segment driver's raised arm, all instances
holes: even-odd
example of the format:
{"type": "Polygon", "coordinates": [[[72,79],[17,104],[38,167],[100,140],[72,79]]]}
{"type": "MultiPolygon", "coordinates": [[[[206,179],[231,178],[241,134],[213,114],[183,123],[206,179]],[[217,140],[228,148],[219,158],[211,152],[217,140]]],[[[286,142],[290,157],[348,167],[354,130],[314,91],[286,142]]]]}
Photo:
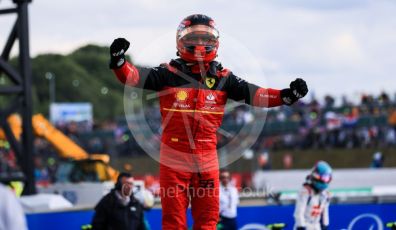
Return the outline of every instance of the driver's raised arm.
{"type": "Polygon", "coordinates": [[[290,83],[290,88],[286,88],[281,90],[269,88],[262,88],[254,84],[249,83],[231,73],[230,72],[225,83],[225,88],[227,92],[228,98],[232,99],[236,101],[242,101],[247,104],[259,107],[274,107],[279,106],[284,104],[291,105],[303,97],[308,93],[308,89],[305,81],[299,78],[294,81],[290,83]]]}
{"type": "Polygon", "coordinates": [[[161,90],[163,86],[163,71],[165,71],[165,67],[161,66],[153,68],[139,68],[128,62],[125,58],[125,53],[129,47],[130,43],[126,39],[122,38],[118,38],[113,41],[110,47],[110,53],[111,57],[109,66],[113,71],[117,77],[119,81],[126,85],[139,88],[157,91],[161,90]]]}

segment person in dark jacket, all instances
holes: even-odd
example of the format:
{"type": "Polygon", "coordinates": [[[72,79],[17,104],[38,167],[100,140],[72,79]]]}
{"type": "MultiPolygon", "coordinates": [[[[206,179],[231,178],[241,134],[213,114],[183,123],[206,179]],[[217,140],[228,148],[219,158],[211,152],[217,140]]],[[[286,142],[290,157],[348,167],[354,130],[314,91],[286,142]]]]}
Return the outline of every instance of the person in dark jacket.
{"type": "Polygon", "coordinates": [[[133,184],[134,180],[131,174],[127,173],[120,173],[117,179],[114,189],[100,200],[100,201],[95,208],[95,213],[92,222],[92,230],[145,230],[144,219],[144,211],[143,207],[133,195],[133,184]]]}

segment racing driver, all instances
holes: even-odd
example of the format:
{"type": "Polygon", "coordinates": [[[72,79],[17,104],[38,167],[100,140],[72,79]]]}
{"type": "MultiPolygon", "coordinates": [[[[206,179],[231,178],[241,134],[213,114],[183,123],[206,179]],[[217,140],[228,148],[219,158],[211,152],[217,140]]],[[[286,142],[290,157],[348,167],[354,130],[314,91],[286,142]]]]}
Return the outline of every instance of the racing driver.
{"type": "Polygon", "coordinates": [[[305,80],[297,79],[290,83],[290,88],[280,90],[260,87],[249,83],[238,77],[215,60],[219,46],[219,33],[214,22],[210,17],[200,14],[194,14],[183,19],[177,30],[176,36],[177,54],[179,58],[153,68],[137,68],[125,59],[125,54],[130,44],[125,38],[116,38],[110,46],[111,61],[110,66],[120,82],[127,85],[157,92],[160,103],[160,110],[162,118],[162,133],[160,151],[160,176],[162,215],[162,229],[187,229],[186,216],[186,211],[190,203],[194,222],[193,229],[205,229],[214,230],[218,221],[219,205],[219,168],[216,148],[217,140],[216,133],[221,124],[227,99],[243,102],[250,105],[260,107],[273,107],[283,105],[291,105],[307,94],[308,90],[305,80]]]}

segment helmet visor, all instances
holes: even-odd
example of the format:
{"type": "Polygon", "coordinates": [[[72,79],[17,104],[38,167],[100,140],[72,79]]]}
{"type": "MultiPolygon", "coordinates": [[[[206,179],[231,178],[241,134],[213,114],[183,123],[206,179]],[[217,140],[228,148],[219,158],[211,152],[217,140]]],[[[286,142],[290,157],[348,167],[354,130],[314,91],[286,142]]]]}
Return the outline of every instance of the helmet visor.
{"type": "Polygon", "coordinates": [[[213,35],[202,32],[195,32],[188,34],[182,38],[181,37],[181,42],[186,46],[197,46],[199,45],[204,46],[215,46],[217,42],[217,40],[213,35]]]}
{"type": "Polygon", "coordinates": [[[204,25],[198,25],[194,26],[188,27],[179,31],[178,32],[177,39],[187,46],[194,46],[198,45],[207,46],[214,46],[218,43],[219,34],[217,30],[211,27],[204,25]]]}
{"type": "Polygon", "coordinates": [[[331,179],[331,174],[325,174],[321,175],[317,173],[313,173],[313,175],[312,175],[314,180],[325,183],[330,183],[331,179]]]}

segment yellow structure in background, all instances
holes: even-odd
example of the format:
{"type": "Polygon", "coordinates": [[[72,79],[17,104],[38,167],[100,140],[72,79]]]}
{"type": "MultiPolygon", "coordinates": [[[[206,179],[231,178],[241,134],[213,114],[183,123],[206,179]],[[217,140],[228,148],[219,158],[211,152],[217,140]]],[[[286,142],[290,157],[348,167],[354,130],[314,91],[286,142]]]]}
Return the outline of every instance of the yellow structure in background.
{"type": "MultiPolygon", "coordinates": [[[[106,154],[89,154],[72,140],[54,126],[41,114],[37,114],[32,117],[32,124],[35,135],[48,141],[54,147],[61,158],[66,159],[71,159],[77,161],[81,172],[85,172],[90,173],[95,172],[99,180],[102,181],[110,180],[115,181],[118,175],[118,171],[109,166],[110,157],[106,154]]],[[[20,116],[16,114],[12,114],[7,120],[15,137],[19,140],[22,133],[22,122],[20,116]]],[[[6,139],[4,131],[0,129],[0,139],[6,139]]]]}
{"type": "Polygon", "coordinates": [[[68,158],[76,160],[80,160],[89,158],[89,154],[59,130],[54,127],[42,114],[37,114],[32,117],[32,123],[33,129],[36,135],[37,136],[45,139],[52,144],[52,146],[56,149],[58,153],[61,158],[68,158]]]}
{"type": "MultiPolygon", "coordinates": [[[[22,133],[22,121],[20,116],[16,114],[13,114],[8,117],[7,122],[9,123],[11,130],[16,138],[19,140],[20,137],[22,133]]],[[[6,140],[5,134],[3,130],[1,128],[0,131],[0,139],[5,140],[6,140]]]]}

